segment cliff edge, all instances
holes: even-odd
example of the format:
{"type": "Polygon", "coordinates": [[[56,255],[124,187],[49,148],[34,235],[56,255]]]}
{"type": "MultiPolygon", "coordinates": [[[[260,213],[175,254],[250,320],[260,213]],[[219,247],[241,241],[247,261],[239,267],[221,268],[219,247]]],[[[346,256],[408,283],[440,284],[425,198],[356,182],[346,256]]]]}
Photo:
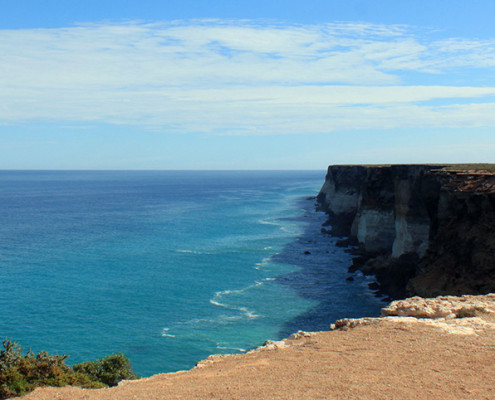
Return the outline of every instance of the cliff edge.
{"type": "Polygon", "coordinates": [[[432,297],[440,295],[485,294],[495,291],[495,167],[491,165],[463,165],[453,166],[437,165],[339,166],[329,166],[324,183],[317,198],[319,207],[329,215],[327,231],[333,235],[348,237],[347,243],[358,245],[359,250],[350,271],[360,270],[367,274],[375,274],[381,291],[395,298],[417,295],[424,297],[432,297]]]}
{"type": "Polygon", "coordinates": [[[114,388],[91,390],[72,387],[54,388],[39,388],[24,398],[28,400],[118,400],[144,399],[148,400],[169,399],[331,399],[352,400],[417,399],[426,400],[493,399],[495,395],[493,383],[495,348],[495,295],[481,296],[445,297],[433,299],[415,298],[394,302],[382,310],[383,317],[337,321],[332,331],[313,333],[300,332],[281,342],[270,342],[263,347],[245,354],[211,356],[192,370],[168,374],[161,374],[135,381],[124,381],[114,388]]]}

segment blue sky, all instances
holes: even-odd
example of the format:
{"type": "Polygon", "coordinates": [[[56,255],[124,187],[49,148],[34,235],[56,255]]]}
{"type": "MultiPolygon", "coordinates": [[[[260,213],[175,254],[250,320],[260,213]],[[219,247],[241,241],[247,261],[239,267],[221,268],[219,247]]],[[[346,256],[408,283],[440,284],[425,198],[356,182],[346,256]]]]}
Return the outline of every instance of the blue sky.
{"type": "Polygon", "coordinates": [[[329,164],[356,163],[413,163],[494,162],[495,146],[495,2],[491,0],[444,0],[308,1],[132,0],[108,1],[2,0],[0,4],[0,169],[323,169],[329,164]]]}

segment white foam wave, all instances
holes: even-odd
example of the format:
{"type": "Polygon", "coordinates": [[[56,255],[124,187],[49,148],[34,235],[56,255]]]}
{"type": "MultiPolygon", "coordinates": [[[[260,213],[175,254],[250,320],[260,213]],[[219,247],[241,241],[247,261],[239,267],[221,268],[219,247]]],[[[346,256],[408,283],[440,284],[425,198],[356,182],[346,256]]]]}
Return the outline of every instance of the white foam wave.
{"type": "Polygon", "coordinates": [[[196,318],[188,321],[180,322],[175,325],[173,329],[178,328],[194,326],[198,326],[208,324],[216,324],[219,322],[215,319],[203,318],[196,318]]]}
{"type": "Polygon", "coordinates": [[[263,285],[263,282],[255,281],[255,283],[243,289],[229,290],[220,291],[216,292],[212,299],[209,300],[210,304],[230,310],[234,311],[238,311],[242,313],[246,317],[250,319],[254,319],[260,316],[254,311],[247,308],[248,307],[234,305],[221,301],[225,296],[234,295],[238,295],[243,293],[258,286],[263,285]]]}
{"type": "Polygon", "coordinates": [[[242,315],[234,316],[229,316],[223,315],[219,317],[219,321],[222,322],[228,322],[237,321],[243,318],[243,316],[242,315]]]}
{"type": "Polygon", "coordinates": [[[201,255],[208,254],[212,254],[214,253],[203,251],[191,250],[183,249],[179,249],[174,251],[178,252],[176,253],[191,254],[201,255]]]}
{"type": "Polygon", "coordinates": [[[253,311],[249,310],[245,307],[241,307],[240,306],[239,311],[241,311],[250,319],[255,319],[259,317],[260,316],[253,311]]]}
{"type": "Polygon", "coordinates": [[[209,302],[213,305],[221,307],[226,307],[226,305],[212,299],[210,299],[209,302]]]}
{"type": "Polygon", "coordinates": [[[263,282],[255,281],[255,283],[244,288],[240,289],[234,289],[230,290],[230,289],[222,291],[219,291],[215,293],[214,299],[217,298],[232,294],[241,294],[247,291],[263,284],[263,282]]]}
{"type": "Polygon", "coordinates": [[[246,349],[234,347],[224,346],[217,344],[217,349],[222,350],[236,351],[240,352],[244,352],[248,351],[246,349]]]}
{"type": "Polygon", "coordinates": [[[262,259],[261,262],[255,263],[255,265],[254,269],[258,270],[266,266],[270,263],[271,259],[271,257],[266,257],[262,259]]]}
{"type": "Polygon", "coordinates": [[[270,220],[262,219],[261,219],[257,221],[259,222],[257,223],[264,225],[270,225],[279,226],[280,224],[279,222],[275,222],[270,220]]]}
{"type": "Polygon", "coordinates": [[[170,329],[171,328],[163,328],[161,335],[163,337],[169,337],[173,338],[177,336],[167,333],[170,329]]]}

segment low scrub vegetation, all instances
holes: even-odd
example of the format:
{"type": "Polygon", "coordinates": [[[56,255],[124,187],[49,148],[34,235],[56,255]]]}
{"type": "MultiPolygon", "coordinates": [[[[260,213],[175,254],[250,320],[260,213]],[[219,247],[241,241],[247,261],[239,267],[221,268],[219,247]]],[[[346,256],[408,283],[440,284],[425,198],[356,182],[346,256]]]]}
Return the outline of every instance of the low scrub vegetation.
{"type": "Polygon", "coordinates": [[[0,352],[0,399],[4,399],[25,394],[33,390],[37,387],[48,386],[59,386],[71,385],[86,388],[100,388],[117,385],[120,380],[127,379],[136,379],[136,375],[132,371],[130,361],[122,354],[114,354],[100,360],[86,362],[70,367],[64,363],[68,356],[49,355],[46,351],[36,355],[29,350],[24,356],[20,346],[9,340],[3,340],[3,348],[0,352]]]}
{"type": "Polygon", "coordinates": [[[443,168],[445,170],[454,170],[459,171],[457,170],[463,171],[461,170],[472,171],[482,171],[495,172],[495,164],[481,163],[474,163],[472,164],[455,164],[449,165],[443,168]]]}

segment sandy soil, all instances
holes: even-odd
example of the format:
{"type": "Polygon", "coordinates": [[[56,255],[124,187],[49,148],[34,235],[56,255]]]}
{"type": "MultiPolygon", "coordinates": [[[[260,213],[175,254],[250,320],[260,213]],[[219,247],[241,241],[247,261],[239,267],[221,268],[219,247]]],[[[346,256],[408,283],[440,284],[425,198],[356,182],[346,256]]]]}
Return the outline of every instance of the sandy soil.
{"type": "Polygon", "coordinates": [[[122,382],[118,387],[99,390],[84,390],[77,388],[52,388],[38,389],[23,399],[29,400],[128,399],[358,399],[402,399],[453,399],[495,399],[495,329],[478,330],[476,334],[453,334],[430,324],[406,322],[401,322],[384,319],[370,325],[361,325],[351,329],[322,332],[287,341],[285,346],[257,351],[242,355],[217,356],[191,371],[157,375],[143,380],[122,382]]]}

